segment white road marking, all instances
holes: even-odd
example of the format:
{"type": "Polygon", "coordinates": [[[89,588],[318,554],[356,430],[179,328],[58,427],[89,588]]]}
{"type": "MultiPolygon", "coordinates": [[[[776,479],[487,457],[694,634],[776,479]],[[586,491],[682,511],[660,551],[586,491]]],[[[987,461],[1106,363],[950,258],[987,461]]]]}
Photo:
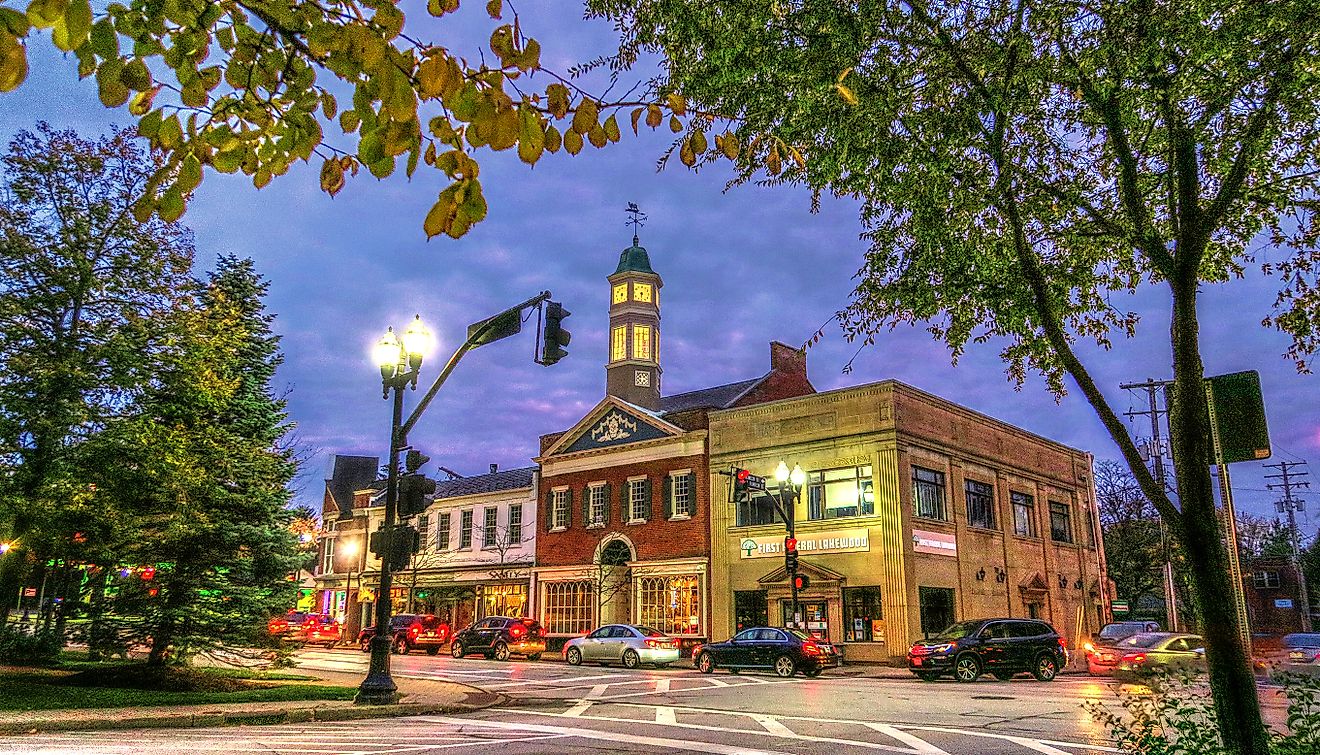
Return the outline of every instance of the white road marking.
{"type": "Polygon", "coordinates": [[[519,686],[552,685],[558,685],[563,683],[604,679],[622,679],[627,677],[617,674],[605,674],[603,675],[586,676],[563,678],[551,678],[513,681],[485,686],[486,690],[519,686]]]}
{"type": "Polygon", "coordinates": [[[797,737],[796,733],[775,718],[769,715],[755,715],[751,717],[768,732],[779,736],[790,737],[797,737]]]}
{"type": "Polygon", "coordinates": [[[903,743],[922,755],[949,755],[946,751],[935,746],[915,736],[899,730],[892,726],[885,724],[870,722],[858,722],[863,725],[903,743]]]}
{"type": "Polygon", "coordinates": [[[579,717],[595,704],[588,700],[581,700],[567,710],[563,715],[567,717],[579,717]]]}
{"type": "Polygon", "coordinates": [[[656,681],[655,693],[666,693],[670,691],[671,680],[667,679],[660,679],[656,681]]]}
{"type": "Polygon", "coordinates": [[[586,699],[600,699],[611,685],[609,684],[599,684],[593,686],[590,691],[586,696],[586,699]]]}
{"type": "Polygon", "coordinates": [[[729,683],[723,680],[711,677],[705,679],[713,686],[717,687],[721,687],[730,686],[729,683]]]}
{"type": "Polygon", "coordinates": [[[655,723],[663,725],[671,725],[676,723],[676,717],[674,707],[657,706],[655,709],[655,723]]]}
{"type": "Polygon", "coordinates": [[[587,739],[600,740],[616,743],[634,744],[721,755],[779,755],[774,752],[707,742],[702,742],[601,731],[583,728],[571,728],[523,723],[502,722],[480,719],[442,718],[428,717],[421,720],[443,723],[457,723],[469,726],[482,726],[505,730],[534,731],[587,739]]]}

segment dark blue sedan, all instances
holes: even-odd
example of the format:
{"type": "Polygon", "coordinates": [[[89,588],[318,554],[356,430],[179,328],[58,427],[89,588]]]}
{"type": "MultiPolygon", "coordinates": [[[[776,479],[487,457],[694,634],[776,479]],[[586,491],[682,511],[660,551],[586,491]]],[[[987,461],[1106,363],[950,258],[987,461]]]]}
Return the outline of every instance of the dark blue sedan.
{"type": "Polygon", "coordinates": [[[744,630],[729,640],[696,647],[693,653],[695,667],[703,673],[711,673],[717,668],[723,668],[735,673],[743,669],[767,669],[784,678],[792,677],[798,671],[809,677],[818,676],[824,669],[841,665],[837,650],[830,644],[817,640],[807,633],[794,629],[760,627],[744,630]]]}

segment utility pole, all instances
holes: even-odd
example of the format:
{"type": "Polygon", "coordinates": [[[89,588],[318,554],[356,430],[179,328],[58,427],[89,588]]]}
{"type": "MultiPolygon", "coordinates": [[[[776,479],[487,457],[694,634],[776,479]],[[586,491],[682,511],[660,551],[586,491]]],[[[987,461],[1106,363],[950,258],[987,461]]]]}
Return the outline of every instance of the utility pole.
{"type": "Polygon", "coordinates": [[[1301,619],[1301,632],[1311,632],[1310,609],[1308,587],[1304,573],[1300,565],[1300,545],[1296,522],[1295,512],[1304,506],[1304,501],[1293,498],[1293,488],[1309,488],[1309,482],[1297,481],[1297,478],[1308,476],[1308,472],[1293,471],[1294,467],[1305,466],[1306,462],[1295,462],[1281,461],[1274,464],[1266,464],[1265,467],[1280,470],[1279,474],[1265,475],[1266,479],[1280,479],[1281,483],[1267,483],[1267,488],[1272,491],[1282,489],[1284,498],[1278,504],[1287,512],[1291,547],[1290,562],[1299,581],[1299,596],[1301,619]]]}
{"type": "MultiPolygon", "coordinates": [[[[1149,416],[1151,424],[1151,440],[1149,445],[1152,464],[1152,473],[1161,490],[1168,490],[1164,462],[1164,444],[1161,437],[1161,415],[1167,415],[1167,409],[1159,408],[1158,392],[1173,381],[1159,381],[1149,378],[1145,382],[1121,384],[1120,388],[1127,390],[1144,390],[1147,395],[1147,409],[1140,411],[1130,410],[1124,414],[1130,418],[1137,416],[1149,416]]],[[[1166,605],[1166,628],[1173,633],[1181,631],[1176,602],[1176,595],[1173,570],[1170,555],[1167,530],[1161,517],[1161,539],[1164,558],[1163,571],[1164,596],[1166,605]]]]}

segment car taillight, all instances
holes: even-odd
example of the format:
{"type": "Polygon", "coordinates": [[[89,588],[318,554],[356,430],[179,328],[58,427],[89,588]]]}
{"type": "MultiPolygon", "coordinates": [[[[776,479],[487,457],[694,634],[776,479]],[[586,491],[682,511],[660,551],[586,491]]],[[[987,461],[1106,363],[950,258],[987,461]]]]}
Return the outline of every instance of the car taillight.
{"type": "Polygon", "coordinates": [[[514,638],[520,637],[524,633],[525,629],[522,625],[515,625],[510,628],[510,636],[514,638]]]}
{"type": "Polygon", "coordinates": [[[813,655],[818,655],[822,653],[820,647],[813,642],[804,642],[802,645],[802,649],[806,654],[813,655]]]}
{"type": "Polygon", "coordinates": [[[1143,653],[1129,653],[1122,656],[1122,661],[1137,665],[1143,664],[1146,659],[1146,655],[1143,653]]]}
{"type": "Polygon", "coordinates": [[[667,647],[668,643],[663,641],[651,639],[645,639],[645,646],[649,648],[658,648],[667,647]]]}
{"type": "Polygon", "coordinates": [[[417,625],[410,626],[409,633],[415,635],[420,635],[421,627],[417,625]]]}

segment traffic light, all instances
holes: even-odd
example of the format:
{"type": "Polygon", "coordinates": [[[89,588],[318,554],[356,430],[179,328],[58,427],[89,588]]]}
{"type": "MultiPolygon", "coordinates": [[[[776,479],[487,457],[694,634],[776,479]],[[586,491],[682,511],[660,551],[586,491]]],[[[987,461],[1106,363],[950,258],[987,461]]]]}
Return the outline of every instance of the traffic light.
{"type": "Polygon", "coordinates": [[[408,450],[405,459],[405,470],[409,473],[414,473],[424,465],[430,461],[430,457],[423,454],[416,450],[408,450]]]}
{"type": "Polygon", "coordinates": [[[733,501],[738,502],[749,500],[751,492],[763,492],[765,488],[765,477],[754,475],[745,469],[735,467],[730,471],[734,481],[733,494],[733,501]]]}
{"type": "Polygon", "coordinates": [[[571,314],[559,302],[547,301],[545,308],[545,319],[541,352],[539,363],[546,366],[553,365],[569,354],[565,347],[571,342],[571,333],[562,327],[562,321],[571,314]]]}
{"type": "Polygon", "coordinates": [[[807,589],[810,585],[810,580],[808,576],[799,574],[793,577],[793,585],[795,589],[800,591],[807,589]]]}
{"type": "Polygon", "coordinates": [[[400,483],[398,513],[399,517],[407,517],[422,513],[428,504],[426,496],[435,494],[437,486],[436,481],[419,474],[407,474],[402,477],[400,483]]]}
{"type": "Polygon", "coordinates": [[[409,525],[396,525],[393,533],[394,539],[394,546],[391,553],[392,561],[390,568],[393,571],[400,571],[406,568],[411,560],[412,556],[420,550],[420,535],[417,529],[409,525]]]}

